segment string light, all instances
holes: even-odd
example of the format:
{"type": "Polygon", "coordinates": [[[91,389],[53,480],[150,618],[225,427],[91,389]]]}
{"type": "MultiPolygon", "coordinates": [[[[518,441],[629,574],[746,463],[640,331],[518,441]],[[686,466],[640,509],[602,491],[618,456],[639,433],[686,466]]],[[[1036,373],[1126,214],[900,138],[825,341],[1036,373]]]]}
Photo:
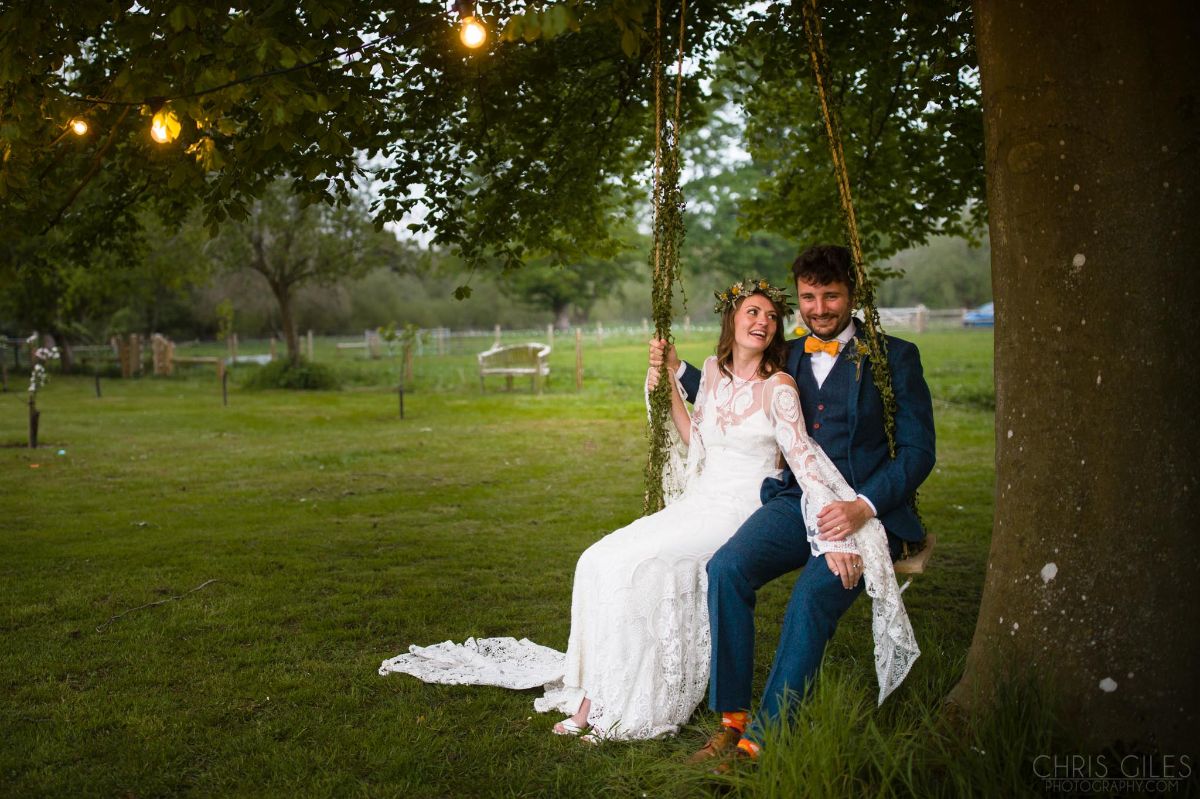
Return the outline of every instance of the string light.
{"type": "Polygon", "coordinates": [[[460,39],[464,46],[470,49],[477,49],[485,43],[488,34],[487,29],[475,14],[475,0],[454,0],[453,10],[460,18],[460,39]]]}
{"type": "Polygon", "coordinates": [[[169,143],[177,138],[181,129],[180,121],[174,113],[165,109],[161,109],[152,116],[151,137],[157,142],[161,144],[169,143]]]}
{"type": "Polygon", "coordinates": [[[85,136],[89,129],[87,121],[81,118],[75,118],[70,123],[70,127],[73,133],[78,136],[85,136]]]}
{"type": "Polygon", "coordinates": [[[462,19],[461,23],[460,38],[463,44],[468,48],[475,49],[483,45],[487,37],[487,30],[481,22],[473,16],[467,16],[462,19]]]}

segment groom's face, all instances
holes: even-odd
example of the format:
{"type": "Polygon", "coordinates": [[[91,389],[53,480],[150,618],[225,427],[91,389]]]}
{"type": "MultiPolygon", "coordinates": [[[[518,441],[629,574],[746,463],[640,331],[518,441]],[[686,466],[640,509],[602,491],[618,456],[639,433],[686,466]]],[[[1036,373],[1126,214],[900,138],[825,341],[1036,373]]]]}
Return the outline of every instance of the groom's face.
{"type": "Polygon", "coordinates": [[[852,311],[849,288],[844,283],[834,282],[823,286],[809,283],[802,279],[797,279],[798,310],[807,328],[818,337],[827,340],[833,339],[845,329],[850,320],[852,311]]]}

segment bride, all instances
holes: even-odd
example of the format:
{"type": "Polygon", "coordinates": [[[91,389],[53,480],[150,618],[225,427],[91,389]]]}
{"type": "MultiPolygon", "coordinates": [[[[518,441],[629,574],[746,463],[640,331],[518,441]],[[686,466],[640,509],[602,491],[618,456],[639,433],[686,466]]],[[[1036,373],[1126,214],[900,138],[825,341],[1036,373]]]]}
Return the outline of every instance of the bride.
{"type": "MultiPolygon", "coordinates": [[[[588,734],[589,739],[646,739],[676,732],[703,699],[709,674],[710,637],[707,604],[707,562],[760,505],[759,491],[765,477],[778,476],[781,453],[804,490],[808,520],[828,502],[854,494],[836,468],[806,434],[795,382],[784,369],[788,349],[781,326],[789,311],[786,293],[762,280],[740,282],[717,296],[722,320],[716,355],[705,360],[694,412],[689,416],[681,391],[672,392],[672,419],[678,446],[672,474],[680,478],[681,490],[668,492],[668,507],[606,536],[586,550],[578,561],[573,589],[569,643],[565,655],[525,640],[487,639],[410,648],[410,652],[383,662],[379,673],[403,672],[429,682],[488,684],[514,688],[545,687],[545,695],[534,702],[536,711],[571,714],[553,727],[557,734],[588,734]]],[[[852,537],[835,543],[816,539],[810,522],[809,544],[816,550],[863,551],[864,560],[888,565],[866,573],[868,593],[878,602],[886,594],[897,618],[876,633],[877,670],[881,652],[916,649],[891,568],[882,527],[874,520],[852,537]]],[[[658,382],[658,369],[648,374],[648,389],[658,382]]]]}

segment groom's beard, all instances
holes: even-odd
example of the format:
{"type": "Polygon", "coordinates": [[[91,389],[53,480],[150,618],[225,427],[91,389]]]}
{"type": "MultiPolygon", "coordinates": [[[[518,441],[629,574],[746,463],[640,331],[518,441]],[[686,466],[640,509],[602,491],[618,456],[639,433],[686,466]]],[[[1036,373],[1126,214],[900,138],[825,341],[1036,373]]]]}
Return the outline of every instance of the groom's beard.
{"type": "Polygon", "coordinates": [[[826,341],[830,341],[836,339],[850,324],[852,318],[849,314],[836,328],[833,332],[823,333],[817,331],[818,323],[822,326],[832,323],[836,324],[839,318],[831,314],[819,317],[805,317],[804,321],[810,333],[819,339],[826,341]]]}

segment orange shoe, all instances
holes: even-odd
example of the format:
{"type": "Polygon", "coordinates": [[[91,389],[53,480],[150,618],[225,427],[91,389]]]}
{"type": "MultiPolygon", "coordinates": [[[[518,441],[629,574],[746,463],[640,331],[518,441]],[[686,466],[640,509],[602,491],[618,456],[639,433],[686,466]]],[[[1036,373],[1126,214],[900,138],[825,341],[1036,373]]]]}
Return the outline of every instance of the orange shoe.
{"type": "Polygon", "coordinates": [[[724,727],[722,731],[712,736],[704,746],[689,758],[688,763],[699,764],[711,759],[723,757],[735,751],[741,738],[741,732],[733,727],[724,727]]]}

